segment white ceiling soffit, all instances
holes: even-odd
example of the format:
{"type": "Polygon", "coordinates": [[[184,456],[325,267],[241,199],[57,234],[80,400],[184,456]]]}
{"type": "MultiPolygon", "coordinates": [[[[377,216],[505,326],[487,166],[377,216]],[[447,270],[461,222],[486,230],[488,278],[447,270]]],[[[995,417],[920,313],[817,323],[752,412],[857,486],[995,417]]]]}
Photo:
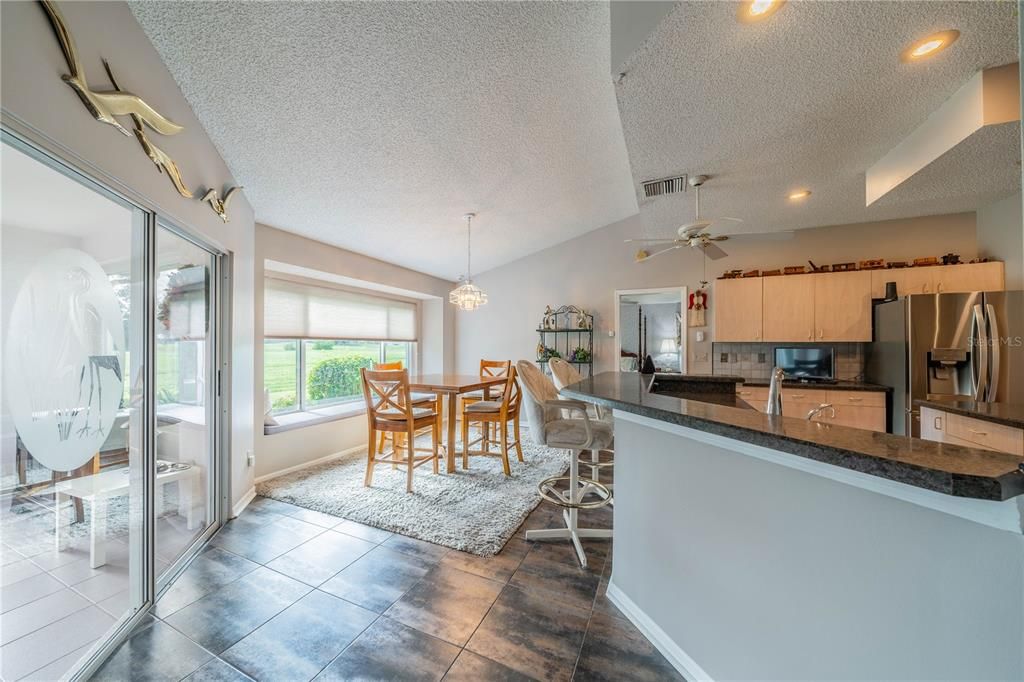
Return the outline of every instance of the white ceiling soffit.
{"type": "Polygon", "coordinates": [[[271,273],[277,273],[294,276],[306,279],[331,282],[356,289],[372,291],[415,299],[426,300],[437,299],[437,296],[426,293],[340,275],[302,266],[268,259],[264,261],[264,269],[271,273]]]}
{"type": "Polygon", "coordinates": [[[986,126],[994,126],[1020,120],[1020,76],[1017,63],[978,72],[922,124],[893,149],[866,171],[866,204],[870,205],[940,157],[986,126]]]}
{"type": "Polygon", "coordinates": [[[465,212],[474,210],[473,263],[476,272],[488,269],[637,213],[637,207],[610,74],[608,3],[417,2],[261,3],[237,2],[131,2],[131,8],[233,173],[245,186],[259,222],[437,276],[453,280],[465,270],[465,212]]]}
{"type": "MultiPolygon", "coordinates": [[[[657,28],[649,39],[624,63],[625,77],[616,87],[637,196],[643,180],[686,172],[712,175],[702,191],[702,215],[741,217],[745,223],[714,225],[718,233],[772,231],[969,211],[1020,188],[1020,144],[1005,137],[978,141],[1005,143],[997,152],[1010,163],[987,169],[986,159],[995,152],[987,145],[965,145],[956,164],[943,157],[891,196],[865,207],[865,171],[919,126],[978,71],[1018,61],[1015,4],[999,2],[834,2],[789,2],[762,24],[742,24],[736,18],[737,3],[683,1],[657,28]],[[956,44],[932,58],[911,65],[900,62],[900,51],[917,39],[951,27],[962,32],[956,44]],[[814,193],[802,202],[789,201],[789,193],[806,187],[814,193]]],[[[645,236],[670,236],[681,223],[693,218],[693,191],[642,201],[641,214],[645,236]]]]}

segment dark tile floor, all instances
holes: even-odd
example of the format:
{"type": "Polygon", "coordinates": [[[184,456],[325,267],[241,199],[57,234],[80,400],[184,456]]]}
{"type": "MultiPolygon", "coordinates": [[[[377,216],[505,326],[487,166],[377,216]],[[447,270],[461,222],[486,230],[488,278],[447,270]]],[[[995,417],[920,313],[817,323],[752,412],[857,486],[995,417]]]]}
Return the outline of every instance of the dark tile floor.
{"type": "MultiPolygon", "coordinates": [[[[560,510],[545,503],[536,509],[497,557],[482,558],[264,498],[257,498],[239,518],[227,524],[160,599],[152,618],[104,665],[95,678],[114,680],[352,680],[681,680],[674,669],[604,596],[611,569],[611,545],[607,540],[587,543],[589,568],[580,569],[568,542],[534,543],[524,540],[525,529],[560,526],[560,510]]],[[[586,526],[610,527],[613,511],[609,508],[584,512],[586,526]]]]}

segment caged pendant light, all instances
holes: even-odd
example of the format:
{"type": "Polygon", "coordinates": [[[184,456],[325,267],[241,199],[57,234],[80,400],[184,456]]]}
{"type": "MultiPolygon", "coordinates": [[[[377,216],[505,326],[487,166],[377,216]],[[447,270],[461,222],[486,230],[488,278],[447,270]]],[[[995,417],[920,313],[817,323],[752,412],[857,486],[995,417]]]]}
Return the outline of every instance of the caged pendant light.
{"type": "Polygon", "coordinates": [[[471,221],[475,217],[475,213],[469,213],[464,216],[467,223],[467,266],[466,275],[458,280],[462,283],[449,293],[449,301],[461,310],[471,311],[487,303],[487,295],[479,288],[472,283],[471,272],[471,221]]]}

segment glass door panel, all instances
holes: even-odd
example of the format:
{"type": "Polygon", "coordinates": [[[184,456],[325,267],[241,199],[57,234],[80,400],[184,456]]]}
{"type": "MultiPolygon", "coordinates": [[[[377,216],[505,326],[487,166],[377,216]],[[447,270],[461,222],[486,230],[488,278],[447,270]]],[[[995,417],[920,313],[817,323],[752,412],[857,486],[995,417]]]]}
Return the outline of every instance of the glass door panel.
{"type": "Polygon", "coordinates": [[[146,421],[145,416],[146,281],[147,215],[66,169],[5,142],[0,159],[0,333],[3,369],[0,375],[0,642],[0,675],[4,680],[60,678],[105,645],[117,629],[145,605],[147,564],[144,507],[146,421]]]}
{"type": "Polygon", "coordinates": [[[156,239],[156,399],[157,429],[156,442],[157,470],[155,491],[157,575],[178,560],[214,523],[215,446],[216,382],[213,303],[216,261],[212,253],[167,227],[159,225],[156,239]]]}

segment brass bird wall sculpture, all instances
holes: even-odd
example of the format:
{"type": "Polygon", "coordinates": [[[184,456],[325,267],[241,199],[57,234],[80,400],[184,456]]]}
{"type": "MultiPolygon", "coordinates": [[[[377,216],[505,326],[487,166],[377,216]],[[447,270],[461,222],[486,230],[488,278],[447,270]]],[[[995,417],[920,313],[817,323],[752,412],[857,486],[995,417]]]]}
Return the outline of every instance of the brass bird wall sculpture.
{"type": "MultiPolygon", "coordinates": [[[[193,198],[194,194],[185,184],[177,165],[171,157],[152,143],[147,137],[141,115],[134,113],[129,114],[134,122],[134,133],[144,151],[157,167],[158,171],[165,172],[180,195],[186,198],[193,198]]],[[[120,91],[119,87],[108,62],[104,59],[103,64],[107,74],[115,90],[120,91]]]]}
{"type": "Polygon", "coordinates": [[[229,218],[227,214],[227,210],[229,203],[237,191],[244,189],[240,185],[229,189],[221,200],[218,196],[216,189],[209,189],[202,198],[201,200],[210,204],[212,208],[222,220],[225,223],[229,222],[229,218]]]}
{"type": "Polygon", "coordinates": [[[137,96],[131,93],[122,91],[106,92],[93,91],[89,86],[72,37],[68,30],[60,12],[50,0],[39,0],[56,35],[71,73],[63,75],[62,79],[75,90],[85,106],[96,119],[114,127],[126,136],[132,135],[117,120],[116,116],[131,115],[161,134],[173,135],[182,131],[183,127],[166,118],[137,96]]]}

